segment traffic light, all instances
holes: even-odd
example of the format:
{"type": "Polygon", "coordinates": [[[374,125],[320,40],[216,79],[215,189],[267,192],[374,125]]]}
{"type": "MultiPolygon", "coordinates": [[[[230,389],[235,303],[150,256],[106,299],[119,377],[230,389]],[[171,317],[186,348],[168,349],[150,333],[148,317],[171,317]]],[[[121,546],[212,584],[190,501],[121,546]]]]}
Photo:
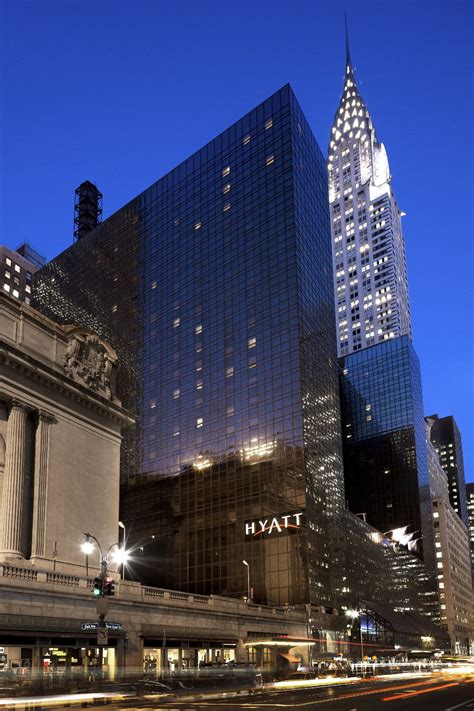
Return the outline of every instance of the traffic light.
{"type": "Polygon", "coordinates": [[[95,597],[99,597],[102,596],[103,592],[102,587],[102,580],[100,577],[96,577],[94,580],[92,589],[92,593],[95,597]]]}
{"type": "Polygon", "coordinates": [[[107,578],[104,582],[104,586],[103,595],[106,596],[114,596],[115,594],[115,581],[111,578],[107,578]]]}

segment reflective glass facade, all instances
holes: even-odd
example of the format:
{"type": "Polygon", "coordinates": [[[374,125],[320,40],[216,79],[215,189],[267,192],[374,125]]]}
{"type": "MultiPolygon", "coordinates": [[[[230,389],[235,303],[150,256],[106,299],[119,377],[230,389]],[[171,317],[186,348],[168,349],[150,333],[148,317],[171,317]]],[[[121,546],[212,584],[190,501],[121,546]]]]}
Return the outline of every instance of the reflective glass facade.
{"type": "MultiPolygon", "coordinates": [[[[246,592],[245,558],[250,563],[251,585],[261,601],[292,602],[331,599],[329,541],[324,532],[329,520],[344,506],[332,286],[331,250],[325,161],[290,87],[286,86],[116,213],[44,268],[37,282],[37,307],[60,321],[84,322],[113,343],[122,362],[119,391],[125,405],[138,411],[140,420],[137,442],[130,441],[125,457],[126,480],[137,474],[159,484],[149,522],[156,538],[168,538],[173,550],[172,584],[197,592],[246,592]],[[245,536],[245,524],[303,512],[306,518],[298,527],[269,530],[254,538],[245,536]]],[[[146,501],[131,516],[128,532],[138,543],[145,533],[140,527],[146,501]]]]}
{"type": "Polygon", "coordinates": [[[364,512],[369,523],[382,531],[408,526],[421,537],[424,527],[429,535],[431,520],[426,441],[419,361],[409,338],[404,336],[366,349],[341,359],[341,400],[346,491],[350,509],[355,512],[364,512]]]}

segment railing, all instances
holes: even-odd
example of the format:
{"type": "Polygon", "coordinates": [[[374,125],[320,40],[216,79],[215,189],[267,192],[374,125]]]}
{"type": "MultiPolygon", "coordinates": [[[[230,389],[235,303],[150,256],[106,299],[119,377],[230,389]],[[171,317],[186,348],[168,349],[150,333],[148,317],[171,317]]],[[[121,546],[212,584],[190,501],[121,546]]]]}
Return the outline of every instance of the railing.
{"type": "MultiPolygon", "coordinates": [[[[211,606],[215,611],[230,612],[254,616],[264,614],[281,617],[304,617],[304,613],[298,613],[294,610],[252,603],[248,604],[243,599],[212,595],[208,596],[146,586],[128,581],[117,581],[116,600],[141,600],[148,603],[184,605],[211,606]]],[[[75,594],[87,594],[93,584],[92,578],[52,571],[47,571],[8,564],[0,564],[0,579],[5,578],[23,583],[29,583],[33,582],[39,585],[58,586],[62,588],[73,588],[75,594]]]]}
{"type": "Polygon", "coordinates": [[[52,572],[47,572],[46,577],[46,582],[48,583],[65,585],[72,586],[79,586],[80,582],[80,578],[77,576],[52,572]]]}
{"type": "Polygon", "coordinates": [[[36,581],[37,579],[38,571],[32,569],[15,566],[7,564],[3,564],[1,567],[2,571],[2,576],[5,577],[20,579],[31,581],[36,581]]]}

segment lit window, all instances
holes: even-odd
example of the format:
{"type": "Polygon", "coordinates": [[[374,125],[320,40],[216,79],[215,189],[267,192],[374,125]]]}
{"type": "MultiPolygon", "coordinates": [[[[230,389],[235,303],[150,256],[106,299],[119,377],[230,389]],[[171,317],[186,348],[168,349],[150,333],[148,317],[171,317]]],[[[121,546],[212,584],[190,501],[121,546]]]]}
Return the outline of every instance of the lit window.
{"type": "Polygon", "coordinates": [[[194,228],[195,230],[199,230],[203,224],[199,221],[195,223],[194,228]]]}
{"type": "Polygon", "coordinates": [[[180,389],[178,388],[173,391],[173,399],[178,399],[180,396],[180,389]]]}
{"type": "Polygon", "coordinates": [[[230,166],[228,166],[224,168],[222,172],[222,176],[224,177],[230,174],[230,166]]]}
{"type": "Polygon", "coordinates": [[[157,282],[158,281],[154,280],[151,285],[151,289],[156,289],[157,287],[157,282]]]}
{"type": "Polygon", "coordinates": [[[12,293],[15,298],[19,298],[19,291],[14,289],[12,293]]]}
{"type": "Polygon", "coordinates": [[[203,424],[203,419],[202,417],[198,417],[196,420],[196,428],[202,428],[203,424]]]}
{"type": "Polygon", "coordinates": [[[3,287],[6,292],[10,292],[10,285],[6,283],[3,286],[3,287]]]}
{"type": "Polygon", "coordinates": [[[234,406],[232,405],[233,406],[228,406],[226,409],[226,416],[229,417],[234,415],[234,406]]]}
{"type": "Polygon", "coordinates": [[[116,312],[118,309],[118,305],[116,304],[115,303],[112,307],[112,312],[116,312]]]}
{"type": "Polygon", "coordinates": [[[248,339],[248,348],[254,348],[256,345],[256,337],[253,337],[248,339]]]}
{"type": "Polygon", "coordinates": [[[273,118],[270,118],[265,121],[265,130],[272,128],[273,124],[273,118]]]}
{"type": "Polygon", "coordinates": [[[223,209],[224,212],[229,210],[231,206],[230,202],[226,203],[225,202],[223,209]]]}
{"type": "Polygon", "coordinates": [[[9,271],[5,271],[5,277],[9,279],[11,278],[11,275],[9,271]]]}
{"type": "Polygon", "coordinates": [[[179,327],[180,323],[180,317],[176,317],[173,321],[173,328],[175,328],[179,327]]]}
{"type": "Polygon", "coordinates": [[[228,183],[224,185],[223,190],[223,194],[227,194],[230,191],[231,187],[230,183],[228,183]]]}
{"type": "Polygon", "coordinates": [[[30,299],[29,297],[25,297],[25,302],[28,306],[30,303],[30,299]]]}
{"type": "Polygon", "coordinates": [[[202,324],[198,324],[195,328],[195,334],[199,334],[202,333],[203,328],[202,324]]]}
{"type": "Polygon", "coordinates": [[[243,145],[248,145],[250,143],[251,139],[251,135],[249,134],[245,136],[243,140],[243,145]]]}
{"type": "Polygon", "coordinates": [[[11,266],[12,264],[12,262],[10,258],[6,257],[5,259],[7,266],[11,266]]]}
{"type": "Polygon", "coordinates": [[[196,384],[196,389],[198,390],[202,390],[203,386],[203,382],[202,380],[198,380],[196,384]]]}
{"type": "Polygon", "coordinates": [[[20,274],[21,268],[19,265],[15,264],[14,267],[16,272],[20,274]]]}
{"type": "Polygon", "coordinates": [[[154,399],[150,400],[149,405],[150,409],[152,409],[156,408],[156,401],[157,400],[154,399]]]}
{"type": "Polygon", "coordinates": [[[232,366],[230,366],[226,368],[226,377],[232,377],[234,374],[234,367],[232,366]]]}
{"type": "Polygon", "coordinates": [[[268,166],[274,163],[274,155],[272,154],[266,158],[266,165],[268,166]]]}

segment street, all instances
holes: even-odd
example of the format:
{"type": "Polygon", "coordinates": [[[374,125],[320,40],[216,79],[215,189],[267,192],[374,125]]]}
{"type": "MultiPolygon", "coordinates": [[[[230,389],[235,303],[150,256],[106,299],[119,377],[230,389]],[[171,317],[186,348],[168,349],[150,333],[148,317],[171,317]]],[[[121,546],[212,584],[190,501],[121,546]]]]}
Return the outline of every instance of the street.
{"type": "Polygon", "coordinates": [[[138,703],[136,699],[129,703],[115,704],[114,709],[128,711],[147,708],[156,711],[198,711],[202,709],[213,709],[225,711],[238,711],[250,709],[290,709],[308,711],[319,707],[337,711],[371,711],[385,707],[388,711],[392,708],[396,711],[410,710],[417,711],[474,711],[474,674],[464,676],[442,674],[427,678],[392,681],[386,679],[371,680],[356,682],[348,688],[303,689],[265,692],[252,697],[247,696],[243,698],[198,700],[194,697],[188,700],[154,700],[150,697],[138,703]]]}

